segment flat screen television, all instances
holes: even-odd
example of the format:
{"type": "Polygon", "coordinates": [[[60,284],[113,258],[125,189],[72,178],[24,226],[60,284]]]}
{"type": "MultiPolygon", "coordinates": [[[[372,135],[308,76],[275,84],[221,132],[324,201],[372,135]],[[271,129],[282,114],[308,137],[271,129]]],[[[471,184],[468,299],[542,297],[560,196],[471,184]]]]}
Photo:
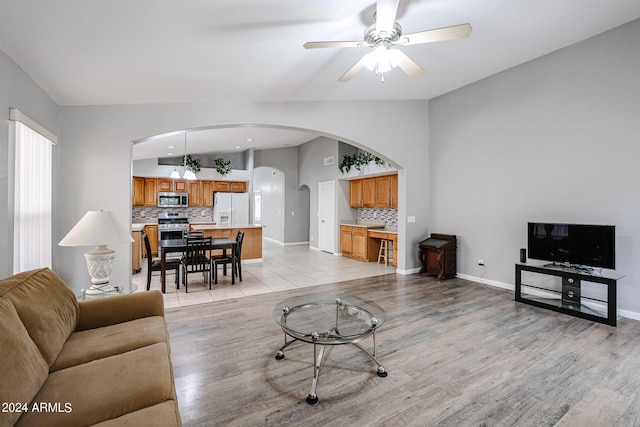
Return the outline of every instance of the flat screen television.
{"type": "Polygon", "coordinates": [[[566,224],[561,223],[544,223],[528,222],[528,258],[547,261],[554,263],[569,264],[573,266],[580,266],[615,269],[615,226],[607,225],[566,224]]]}

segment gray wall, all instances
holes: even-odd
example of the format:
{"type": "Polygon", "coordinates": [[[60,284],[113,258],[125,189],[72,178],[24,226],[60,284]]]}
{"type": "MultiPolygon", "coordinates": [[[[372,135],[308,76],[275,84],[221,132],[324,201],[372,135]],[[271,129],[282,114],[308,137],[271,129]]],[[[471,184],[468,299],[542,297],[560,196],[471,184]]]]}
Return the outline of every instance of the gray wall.
{"type": "MultiPolygon", "coordinates": [[[[14,184],[13,175],[13,140],[10,136],[9,108],[17,108],[54,134],[60,137],[58,105],[10,58],[4,52],[0,51],[0,111],[2,115],[0,122],[0,174],[0,206],[4,206],[0,211],[0,251],[3,255],[0,259],[0,278],[10,276],[13,272],[13,188],[14,184]]],[[[57,217],[57,200],[56,193],[59,188],[56,182],[58,174],[58,161],[63,141],[53,148],[53,172],[54,178],[53,197],[53,228],[56,229],[57,217]]],[[[59,241],[63,236],[57,240],[55,233],[52,240],[54,254],[59,241]]]]}
{"type": "MultiPolygon", "coordinates": [[[[121,222],[126,223],[131,218],[131,142],[147,137],[172,131],[210,126],[222,126],[238,124],[274,125],[287,128],[311,130],[356,146],[367,147],[370,151],[388,158],[405,169],[399,171],[399,240],[399,271],[412,272],[419,266],[416,251],[417,244],[427,232],[428,192],[424,187],[428,182],[426,163],[428,156],[428,103],[424,101],[373,102],[345,101],[341,102],[305,102],[182,104],[60,107],[60,115],[65,149],[60,152],[60,187],[65,191],[59,191],[60,221],[53,240],[61,238],[88,209],[104,209],[113,211],[121,222]],[[407,216],[416,216],[415,224],[403,221],[407,216]],[[407,193],[420,195],[420,197],[406,197],[407,193]]],[[[53,253],[58,262],[58,273],[75,288],[85,287],[88,277],[86,267],[81,264],[83,250],[74,248],[62,248],[53,253]]],[[[114,283],[130,280],[130,245],[117,245],[112,248],[117,252],[112,276],[114,283]]]]}
{"type": "Polygon", "coordinates": [[[473,277],[482,275],[476,260],[483,259],[486,265],[484,279],[511,286],[514,282],[514,262],[518,262],[519,248],[526,247],[526,222],[531,221],[613,224],[617,226],[617,271],[625,275],[618,288],[618,307],[624,311],[640,312],[638,248],[640,244],[640,51],[640,21],[636,21],[589,40],[509,70],[430,101],[431,190],[430,230],[460,236],[458,272],[473,277]]]}
{"type": "Polygon", "coordinates": [[[264,227],[262,236],[284,244],[285,228],[284,212],[285,206],[285,197],[284,193],[285,179],[283,172],[275,168],[266,166],[254,168],[254,191],[261,191],[261,223],[264,227]]]}
{"type": "MultiPolygon", "coordinates": [[[[282,239],[277,239],[284,244],[293,243],[308,242],[309,236],[309,191],[304,189],[299,189],[298,170],[298,147],[283,148],[264,150],[254,150],[254,166],[257,168],[261,166],[269,166],[277,169],[284,174],[284,209],[282,213],[283,227],[282,239]]],[[[254,176],[256,186],[258,183],[258,177],[254,176]]],[[[264,231],[268,233],[269,229],[264,231]]]]}

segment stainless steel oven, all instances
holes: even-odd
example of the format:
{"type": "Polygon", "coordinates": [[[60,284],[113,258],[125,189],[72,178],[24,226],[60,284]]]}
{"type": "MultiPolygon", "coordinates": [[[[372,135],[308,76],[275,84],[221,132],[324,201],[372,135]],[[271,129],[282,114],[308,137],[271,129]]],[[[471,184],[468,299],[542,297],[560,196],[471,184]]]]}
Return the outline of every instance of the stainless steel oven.
{"type": "Polygon", "coordinates": [[[183,233],[189,230],[188,215],[184,213],[172,212],[165,212],[158,215],[158,240],[178,239],[182,239],[183,233]]]}

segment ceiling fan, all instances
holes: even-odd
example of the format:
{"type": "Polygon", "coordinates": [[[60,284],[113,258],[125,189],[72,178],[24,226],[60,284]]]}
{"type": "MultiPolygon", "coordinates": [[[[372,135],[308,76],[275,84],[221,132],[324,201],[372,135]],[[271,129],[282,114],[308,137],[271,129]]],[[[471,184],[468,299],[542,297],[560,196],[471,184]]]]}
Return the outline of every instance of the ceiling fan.
{"type": "Polygon", "coordinates": [[[424,73],[423,69],[400,50],[393,49],[393,45],[411,45],[457,39],[467,38],[473,29],[469,23],[434,29],[403,35],[401,25],[395,22],[399,0],[377,0],[376,12],[375,16],[376,22],[365,29],[363,41],[330,41],[308,42],[303,45],[305,49],[324,48],[349,47],[370,47],[375,49],[366,55],[337,80],[341,82],[347,82],[361,70],[365,68],[375,71],[376,75],[381,74],[381,81],[384,82],[384,73],[394,68],[398,67],[411,77],[417,77],[424,73]]]}

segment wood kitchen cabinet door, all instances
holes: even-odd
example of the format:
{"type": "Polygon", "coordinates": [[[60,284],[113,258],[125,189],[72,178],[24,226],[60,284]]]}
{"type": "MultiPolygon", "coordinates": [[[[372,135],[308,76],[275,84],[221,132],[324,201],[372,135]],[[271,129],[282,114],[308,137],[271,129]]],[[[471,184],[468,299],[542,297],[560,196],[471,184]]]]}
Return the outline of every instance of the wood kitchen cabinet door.
{"type": "Polygon", "coordinates": [[[188,186],[188,206],[201,206],[201,185],[200,181],[189,181],[188,186]]]}
{"type": "Polygon", "coordinates": [[[376,198],[375,205],[376,207],[385,208],[391,207],[391,175],[382,176],[376,177],[376,198]]]}
{"type": "Polygon", "coordinates": [[[353,257],[362,260],[368,260],[367,255],[367,227],[353,227],[353,231],[352,252],[353,257]]]}
{"type": "Polygon", "coordinates": [[[230,184],[230,188],[231,192],[246,192],[246,182],[231,182],[230,184]]]}
{"type": "Polygon", "coordinates": [[[340,250],[343,255],[350,255],[352,252],[352,235],[354,227],[348,226],[340,226],[340,250]]]}
{"type": "Polygon", "coordinates": [[[215,181],[202,181],[201,192],[202,192],[201,197],[201,205],[210,207],[213,206],[213,193],[215,186],[215,181]]]}
{"type": "Polygon", "coordinates": [[[363,199],[362,207],[370,208],[375,207],[376,203],[376,178],[366,178],[362,180],[362,201],[363,199]]]}
{"type": "Polygon", "coordinates": [[[158,192],[171,192],[173,189],[173,183],[171,179],[167,178],[158,178],[157,181],[157,188],[158,192]]]}
{"type": "Polygon", "coordinates": [[[145,202],[145,179],[142,177],[133,177],[132,182],[132,206],[144,206],[145,202]]]}
{"type": "Polygon", "coordinates": [[[228,192],[230,189],[230,183],[227,181],[215,181],[215,191],[228,192]]]}
{"type": "Polygon", "coordinates": [[[359,180],[354,180],[350,181],[350,208],[357,208],[362,207],[362,180],[358,179],[359,180]]]}
{"type": "MultiPolygon", "coordinates": [[[[391,207],[394,208],[398,208],[398,176],[398,174],[391,175],[390,192],[391,190],[391,207]]],[[[394,256],[394,260],[395,262],[395,258],[394,256]]]]}
{"type": "MultiPolygon", "coordinates": [[[[158,253],[158,225],[146,225],[143,230],[145,234],[147,234],[150,244],[152,255],[156,256],[158,253]]],[[[146,256],[146,253],[143,254],[146,256]]]]}
{"type": "Polygon", "coordinates": [[[174,192],[188,192],[188,182],[185,180],[174,180],[174,192]]]}
{"type": "Polygon", "coordinates": [[[144,206],[157,206],[158,202],[157,195],[157,178],[145,178],[144,189],[145,196],[144,197],[144,206]]]}

